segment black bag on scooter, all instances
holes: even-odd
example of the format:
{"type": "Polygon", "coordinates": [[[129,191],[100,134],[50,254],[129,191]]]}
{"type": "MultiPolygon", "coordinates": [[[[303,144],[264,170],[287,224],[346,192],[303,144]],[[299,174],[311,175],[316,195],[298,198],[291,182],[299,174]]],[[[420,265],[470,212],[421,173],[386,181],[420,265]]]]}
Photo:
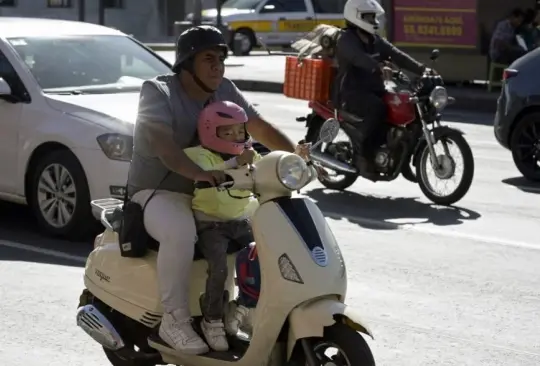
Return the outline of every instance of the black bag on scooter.
{"type": "Polygon", "coordinates": [[[127,185],[122,209],[122,213],[118,233],[120,250],[123,257],[136,258],[144,257],[153,242],[157,244],[156,240],[149,235],[144,225],[144,211],[148,203],[153,197],[161,185],[171,172],[168,172],[151,194],[143,206],[133,201],[129,200],[127,193],[127,185]]]}

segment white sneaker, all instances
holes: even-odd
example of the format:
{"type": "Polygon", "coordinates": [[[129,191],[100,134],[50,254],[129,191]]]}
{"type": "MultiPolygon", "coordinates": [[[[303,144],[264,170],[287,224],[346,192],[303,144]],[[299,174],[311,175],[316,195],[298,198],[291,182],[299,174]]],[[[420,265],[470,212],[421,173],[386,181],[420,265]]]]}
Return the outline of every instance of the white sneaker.
{"type": "Polygon", "coordinates": [[[252,331],[251,313],[250,309],[242,305],[238,305],[236,301],[232,301],[227,304],[226,308],[225,317],[225,327],[228,334],[231,335],[236,336],[239,330],[243,331],[247,333],[251,333],[252,331]]]}
{"type": "Polygon", "coordinates": [[[229,347],[227,340],[223,322],[219,320],[207,321],[204,317],[201,323],[201,328],[205,337],[207,342],[211,349],[222,352],[227,351],[229,347]]]}
{"type": "Polygon", "coordinates": [[[177,320],[172,314],[164,313],[159,330],[159,335],[163,341],[164,341],[172,348],[179,352],[192,355],[197,355],[209,352],[208,346],[194,330],[191,324],[192,320],[189,319],[182,321],[177,320]]]}

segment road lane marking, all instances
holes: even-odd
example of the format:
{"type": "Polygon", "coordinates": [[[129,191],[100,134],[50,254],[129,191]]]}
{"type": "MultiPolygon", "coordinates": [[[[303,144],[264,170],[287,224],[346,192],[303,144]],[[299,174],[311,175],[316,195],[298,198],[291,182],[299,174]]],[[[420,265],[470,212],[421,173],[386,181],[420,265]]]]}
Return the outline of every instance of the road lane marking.
{"type": "Polygon", "coordinates": [[[15,249],[27,251],[41,254],[59,258],[74,261],[80,263],[86,263],[86,257],[81,256],[73,255],[60,251],[37,247],[17,242],[12,241],[0,240],[0,246],[3,246],[15,249]]]}
{"type": "MultiPolygon", "coordinates": [[[[535,245],[530,243],[480,235],[471,233],[466,233],[412,224],[402,224],[359,216],[350,215],[329,211],[323,211],[328,220],[339,221],[345,219],[354,223],[362,224],[367,226],[367,228],[359,228],[365,230],[370,230],[369,227],[381,229],[413,231],[420,233],[446,237],[448,238],[463,239],[502,246],[533,250],[540,250],[540,244],[535,245]]],[[[61,251],[43,248],[12,241],[0,240],[0,246],[3,246],[12,248],[41,254],[68,260],[84,264],[87,258],[83,256],[73,255],[61,251]]]]}

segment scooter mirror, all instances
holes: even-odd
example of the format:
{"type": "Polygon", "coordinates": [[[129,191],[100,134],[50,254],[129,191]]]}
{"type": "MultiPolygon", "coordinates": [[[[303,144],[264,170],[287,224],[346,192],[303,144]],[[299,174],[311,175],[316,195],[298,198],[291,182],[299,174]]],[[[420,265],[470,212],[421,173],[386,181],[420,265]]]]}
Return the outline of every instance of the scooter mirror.
{"type": "Polygon", "coordinates": [[[333,141],[337,136],[339,132],[340,126],[339,122],[335,119],[331,118],[327,120],[326,120],[322,126],[320,131],[319,138],[321,142],[325,143],[329,143],[333,141]]]}

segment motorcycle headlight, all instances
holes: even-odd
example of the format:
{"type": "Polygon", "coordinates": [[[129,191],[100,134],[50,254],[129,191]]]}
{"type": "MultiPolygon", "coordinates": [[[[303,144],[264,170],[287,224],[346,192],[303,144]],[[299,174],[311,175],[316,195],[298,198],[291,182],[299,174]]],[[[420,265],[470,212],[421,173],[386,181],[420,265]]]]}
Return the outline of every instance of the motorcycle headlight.
{"type": "Polygon", "coordinates": [[[102,150],[107,157],[112,160],[130,161],[132,157],[133,147],[133,137],[125,135],[112,133],[114,134],[107,134],[101,135],[97,137],[97,141],[102,150]]]}
{"type": "Polygon", "coordinates": [[[438,110],[442,110],[448,103],[448,96],[447,91],[444,87],[440,86],[436,86],[431,93],[429,99],[432,105],[438,110]]]}
{"type": "Polygon", "coordinates": [[[308,168],[306,163],[303,158],[295,154],[287,155],[280,158],[277,168],[277,173],[279,181],[287,188],[291,190],[298,190],[304,186],[307,182],[308,168]]]}

